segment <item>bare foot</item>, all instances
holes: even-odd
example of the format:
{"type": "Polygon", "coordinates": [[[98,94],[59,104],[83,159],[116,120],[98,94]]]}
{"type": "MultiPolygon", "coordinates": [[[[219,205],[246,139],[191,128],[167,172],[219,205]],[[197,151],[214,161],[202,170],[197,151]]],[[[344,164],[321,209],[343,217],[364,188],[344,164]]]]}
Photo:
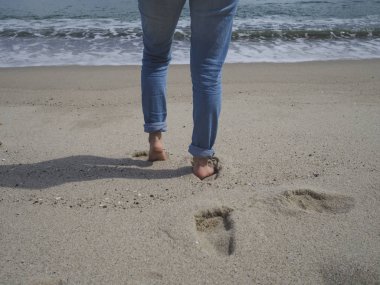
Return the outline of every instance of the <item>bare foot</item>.
{"type": "Polygon", "coordinates": [[[162,161],[167,160],[167,156],[165,151],[163,147],[162,138],[161,132],[156,132],[154,133],[150,133],[149,136],[150,149],[149,152],[148,160],[153,162],[154,161],[162,161]]]}
{"type": "Polygon", "coordinates": [[[193,168],[193,174],[202,180],[214,174],[216,172],[212,163],[209,163],[209,158],[205,157],[194,157],[193,160],[194,161],[193,168]]]}

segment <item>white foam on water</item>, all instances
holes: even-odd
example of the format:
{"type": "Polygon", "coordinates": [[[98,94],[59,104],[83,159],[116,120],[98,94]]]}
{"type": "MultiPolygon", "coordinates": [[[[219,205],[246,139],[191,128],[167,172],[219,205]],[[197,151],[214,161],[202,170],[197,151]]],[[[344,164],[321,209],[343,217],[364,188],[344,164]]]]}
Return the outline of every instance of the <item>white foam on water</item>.
{"type": "Polygon", "coordinates": [[[286,41],[278,40],[274,41],[270,44],[244,43],[232,43],[226,61],[231,63],[246,62],[294,62],[311,61],[328,60],[351,59],[363,59],[380,58],[380,39],[368,40],[369,41],[353,40],[323,41],[324,40],[309,41],[302,39],[298,39],[294,41],[286,41]]]}
{"type": "MultiPolygon", "coordinates": [[[[270,43],[266,42],[261,43],[245,42],[232,42],[226,61],[229,63],[270,62],[294,62],[324,60],[351,59],[361,59],[380,58],[380,39],[364,41],[356,40],[322,41],[307,41],[300,39],[294,41],[287,41],[277,40],[270,43]]],[[[29,66],[76,65],[137,65],[141,63],[142,51],[142,44],[138,42],[134,42],[134,44],[112,46],[112,44],[99,47],[94,43],[87,49],[65,49],[64,45],[44,45],[40,43],[32,43],[28,44],[27,48],[21,43],[13,45],[13,49],[5,51],[0,48],[0,67],[29,66]]],[[[189,44],[185,42],[178,42],[173,45],[172,60],[172,64],[188,64],[190,55],[189,44]]]]}
{"type": "MultiPolygon", "coordinates": [[[[30,66],[73,65],[133,65],[141,63],[142,49],[142,37],[140,20],[128,21],[116,19],[54,19],[32,20],[7,19],[0,21],[0,52],[0,67],[30,66]],[[21,31],[29,34],[27,36],[17,35],[21,31]]],[[[315,39],[297,38],[289,40],[279,37],[236,40],[232,41],[226,62],[290,62],[323,60],[380,58],[380,38],[368,36],[364,39],[339,37],[335,39],[333,34],[330,39],[315,39]]],[[[369,29],[380,26],[380,15],[376,15],[353,19],[307,19],[276,15],[249,19],[235,19],[234,30],[251,30],[266,31],[308,29],[327,31],[334,28],[369,29]]],[[[173,42],[173,64],[189,64],[189,41],[190,23],[189,19],[180,19],[176,30],[178,38],[173,42]]]]}

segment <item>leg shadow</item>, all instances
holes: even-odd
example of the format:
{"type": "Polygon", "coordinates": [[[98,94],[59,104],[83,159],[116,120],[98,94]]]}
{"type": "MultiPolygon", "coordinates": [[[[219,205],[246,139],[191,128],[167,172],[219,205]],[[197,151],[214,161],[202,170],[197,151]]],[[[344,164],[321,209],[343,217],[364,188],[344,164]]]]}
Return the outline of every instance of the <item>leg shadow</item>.
{"type": "Polygon", "coordinates": [[[178,177],[192,173],[191,167],[183,167],[176,169],[165,169],[159,170],[145,169],[153,164],[147,161],[130,159],[131,158],[116,159],[94,156],[89,156],[79,155],[45,161],[36,163],[26,164],[0,165],[0,187],[12,187],[36,189],[42,189],[67,183],[85,181],[108,178],[148,179],[166,179],[178,177]]]}

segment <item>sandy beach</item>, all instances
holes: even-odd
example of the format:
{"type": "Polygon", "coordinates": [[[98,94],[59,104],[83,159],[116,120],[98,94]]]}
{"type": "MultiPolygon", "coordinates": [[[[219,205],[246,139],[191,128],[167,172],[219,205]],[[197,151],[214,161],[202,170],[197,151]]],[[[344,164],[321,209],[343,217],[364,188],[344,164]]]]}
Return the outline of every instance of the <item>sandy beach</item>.
{"type": "Polygon", "coordinates": [[[190,156],[187,152],[192,130],[191,84],[188,65],[171,66],[168,84],[168,131],[164,136],[164,144],[171,157],[165,162],[149,163],[140,153],[148,149],[147,135],[143,131],[143,119],[140,102],[140,66],[0,68],[0,284],[380,284],[380,60],[284,63],[227,64],[223,76],[223,105],[215,151],[224,166],[217,180],[200,181],[191,174],[190,156]]]}

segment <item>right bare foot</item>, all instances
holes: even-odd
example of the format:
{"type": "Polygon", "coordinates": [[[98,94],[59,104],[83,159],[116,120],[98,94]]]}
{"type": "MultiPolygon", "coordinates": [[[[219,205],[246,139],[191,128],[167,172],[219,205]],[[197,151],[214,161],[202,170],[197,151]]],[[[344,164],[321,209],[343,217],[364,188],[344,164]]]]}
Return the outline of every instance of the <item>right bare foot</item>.
{"type": "Polygon", "coordinates": [[[155,161],[162,161],[167,160],[167,156],[165,151],[163,147],[162,138],[161,132],[156,132],[154,133],[150,133],[149,136],[150,149],[149,152],[148,160],[152,162],[155,161]]]}
{"type": "Polygon", "coordinates": [[[209,158],[207,157],[194,157],[193,160],[193,174],[202,180],[206,178],[215,174],[215,168],[213,164],[209,162],[209,158]]]}

